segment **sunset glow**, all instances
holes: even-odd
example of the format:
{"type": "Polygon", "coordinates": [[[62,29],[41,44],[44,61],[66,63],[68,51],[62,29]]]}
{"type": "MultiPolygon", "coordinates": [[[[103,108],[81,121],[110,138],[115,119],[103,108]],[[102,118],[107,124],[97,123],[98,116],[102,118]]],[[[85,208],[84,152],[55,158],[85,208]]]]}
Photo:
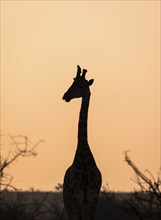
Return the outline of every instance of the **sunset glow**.
{"type": "MultiPolygon", "coordinates": [[[[9,133],[15,135],[27,135],[34,143],[41,139],[46,141],[37,147],[38,156],[34,158],[21,158],[10,170],[14,178],[14,184],[21,189],[27,189],[31,187],[42,190],[53,190],[56,185],[63,182],[63,177],[67,167],[72,163],[77,145],[77,135],[79,111],[81,100],[77,99],[67,103],[62,100],[63,95],[70,85],[75,77],[77,64],[88,70],[86,79],[95,79],[91,89],[91,96],[88,123],[88,137],[90,146],[103,177],[103,185],[108,183],[111,190],[131,191],[136,186],[130,179],[135,175],[124,161],[124,151],[130,150],[129,155],[142,171],[148,168],[156,177],[160,167],[160,29],[160,1],[52,1],[1,1],[1,129],[3,133],[9,133]]],[[[6,147],[2,152],[8,152],[10,148],[6,147]]]]}

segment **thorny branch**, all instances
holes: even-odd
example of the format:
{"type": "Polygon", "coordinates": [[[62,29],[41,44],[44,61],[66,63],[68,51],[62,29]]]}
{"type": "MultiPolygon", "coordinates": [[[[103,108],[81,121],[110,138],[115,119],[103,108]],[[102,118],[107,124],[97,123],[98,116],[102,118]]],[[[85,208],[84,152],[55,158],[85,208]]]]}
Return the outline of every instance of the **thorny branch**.
{"type": "Polygon", "coordinates": [[[158,193],[161,198],[161,190],[160,192],[161,184],[161,180],[158,175],[157,181],[151,173],[150,171],[146,170],[146,172],[148,172],[150,174],[151,178],[148,177],[140,171],[137,167],[132,161],[129,157],[128,154],[127,150],[124,154],[125,156],[125,161],[129,164],[127,165],[131,166],[134,171],[136,175],[137,181],[136,179],[136,183],[141,187],[141,189],[149,192],[153,191],[152,192],[156,193],[156,196],[158,196],[158,193]]]}
{"type": "MultiPolygon", "coordinates": [[[[152,220],[154,215],[158,214],[161,218],[161,180],[158,174],[157,180],[150,172],[151,171],[146,170],[150,177],[149,177],[141,172],[133,162],[128,155],[128,151],[127,150],[124,154],[125,161],[127,162],[130,167],[134,170],[136,177],[136,181],[135,181],[139,186],[141,191],[138,194],[136,191],[135,195],[136,195],[134,198],[135,203],[138,204],[141,208],[141,210],[146,210],[147,212],[147,216],[150,216],[152,220]]],[[[133,210],[135,210],[135,213],[137,213],[137,210],[133,203],[132,203],[128,205],[132,206],[133,210]]],[[[142,219],[143,213],[138,212],[140,213],[138,215],[139,219],[142,219]]]]}
{"type": "MultiPolygon", "coordinates": [[[[1,137],[0,150],[0,191],[2,187],[7,189],[8,188],[17,189],[12,184],[13,177],[5,171],[11,166],[9,165],[13,165],[20,157],[24,157],[35,156],[37,155],[36,148],[39,144],[43,142],[43,140],[38,141],[37,143],[33,144],[27,136],[19,135],[15,136],[7,134],[5,135],[3,135],[4,136],[9,140],[9,145],[11,146],[11,150],[8,152],[7,156],[3,157],[2,154],[2,146],[3,148],[2,140],[2,134],[0,136],[1,137]]],[[[5,145],[4,143],[4,147],[9,147],[5,145]]]]}

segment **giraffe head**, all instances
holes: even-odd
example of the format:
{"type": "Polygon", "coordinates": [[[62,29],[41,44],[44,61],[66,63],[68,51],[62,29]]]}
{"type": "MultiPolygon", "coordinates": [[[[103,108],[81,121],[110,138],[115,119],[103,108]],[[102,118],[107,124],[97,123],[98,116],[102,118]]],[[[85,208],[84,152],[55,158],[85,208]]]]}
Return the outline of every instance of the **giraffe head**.
{"type": "Polygon", "coordinates": [[[70,87],[65,94],[64,93],[63,100],[66,100],[64,101],[68,102],[72,99],[75,98],[86,97],[90,95],[90,91],[89,86],[91,86],[92,85],[94,81],[93,79],[89,80],[89,81],[85,79],[85,77],[87,70],[85,69],[83,69],[83,73],[81,75],[81,69],[79,65],[77,65],[77,74],[75,78],[74,77],[74,81],[70,87]]]}

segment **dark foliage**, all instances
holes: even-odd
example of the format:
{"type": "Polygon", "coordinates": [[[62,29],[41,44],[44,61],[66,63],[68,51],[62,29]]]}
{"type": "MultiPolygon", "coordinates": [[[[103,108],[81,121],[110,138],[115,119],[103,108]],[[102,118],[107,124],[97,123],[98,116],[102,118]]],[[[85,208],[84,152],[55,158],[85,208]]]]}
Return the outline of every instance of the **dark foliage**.
{"type": "MultiPolygon", "coordinates": [[[[62,192],[35,192],[37,191],[29,192],[21,192],[1,191],[1,214],[0,219],[3,220],[48,220],[67,220],[63,204],[62,192]]],[[[127,193],[118,193],[106,191],[105,190],[100,193],[99,200],[97,208],[95,220],[152,220],[152,219],[156,220],[160,220],[160,214],[156,212],[153,218],[147,216],[148,212],[145,204],[144,210],[141,203],[135,198],[141,196],[143,200],[148,198],[146,194],[143,199],[141,192],[127,193]]]]}

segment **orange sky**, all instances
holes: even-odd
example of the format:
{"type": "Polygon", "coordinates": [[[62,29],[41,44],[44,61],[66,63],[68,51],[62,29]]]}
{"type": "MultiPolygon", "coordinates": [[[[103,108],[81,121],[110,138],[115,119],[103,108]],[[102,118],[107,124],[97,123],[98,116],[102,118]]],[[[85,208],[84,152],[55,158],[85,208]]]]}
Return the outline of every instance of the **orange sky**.
{"type": "Polygon", "coordinates": [[[69,103],[62,102],[62,95],[69,87],[75,74],[77,64],[88,69],[87,79],[94,78],[94,83],[91,89],[91,98],[89,114],[89,144],[103,176],[103,185],[108,184],[112,190],[132,190],[136,185],[129,179],[133,176],[133,172],[124,161],[123,154],[124,150],[130,150],[130,156],[141,170],[149,169],[156,176],[159,169],[160,161],[160,1],[47,1],[1,1],[1,115],[1,128],[4,133],[27,135],[33,142],[45,138],[45,142],[38,147],[38,156],[34,158],[23,158],[9,170],[14,176],[14,184],[18,187],[24,189],[34,188],[45,190],[53,190],[58,181],[62,183],[65,170],[72,162],[77,144],[77,127],[80,105],[80,100],[73,100],[69,103]]]}

